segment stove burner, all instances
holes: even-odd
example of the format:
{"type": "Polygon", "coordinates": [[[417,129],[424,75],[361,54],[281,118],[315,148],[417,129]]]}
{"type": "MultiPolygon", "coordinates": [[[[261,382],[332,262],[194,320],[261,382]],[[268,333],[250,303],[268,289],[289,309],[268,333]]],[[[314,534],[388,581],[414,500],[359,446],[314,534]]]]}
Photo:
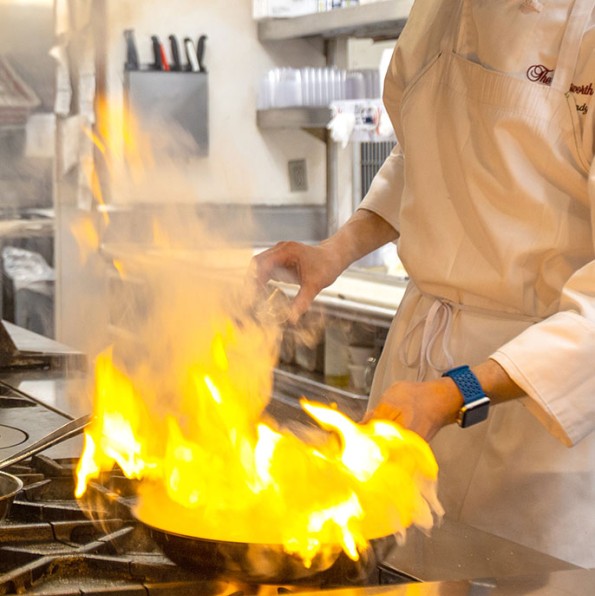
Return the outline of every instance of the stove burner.
{"type": "Polygon", "coordinates": [[[26,442],[29,437],[27,433],[19,429],[6,425],[0,424],[0,450],[11,448],[26,442]]]}

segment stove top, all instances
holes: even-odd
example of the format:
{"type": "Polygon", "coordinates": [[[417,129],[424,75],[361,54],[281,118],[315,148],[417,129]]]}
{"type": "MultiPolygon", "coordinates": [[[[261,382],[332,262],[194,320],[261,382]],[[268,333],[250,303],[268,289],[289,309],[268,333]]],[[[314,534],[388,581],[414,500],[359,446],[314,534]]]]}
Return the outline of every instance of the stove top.
{"type": "Polygon", "coordinates": [[[18,390],[0,381],[0,461],[9,457],[18,451],[48,434],[63,425],[70,420],[69,416],[40,403],[18,390]]]}

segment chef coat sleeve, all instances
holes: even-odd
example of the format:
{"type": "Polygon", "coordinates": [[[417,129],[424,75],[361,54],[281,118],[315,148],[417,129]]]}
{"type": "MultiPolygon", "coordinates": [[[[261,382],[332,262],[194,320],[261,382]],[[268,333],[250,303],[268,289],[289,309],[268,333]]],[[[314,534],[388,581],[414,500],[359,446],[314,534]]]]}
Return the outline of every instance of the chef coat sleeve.
{"type": "MultiPolygon", "coordinates": [[[[550,433],[567,445],[572,446],[595,430],[595,260],[586,264],[571,276],[563,289],[560,307],[557,313],[541,322],[530,327],[514,339],[497,350],[492,356],[527,394],[526,405],[550,433]]],[[[595,159],[591,166],[589,180],[589,193],[591,205],[591,225],[595,255],[595,159]]]]}
{"type": "MultiPolygon", "coordinates": [[[[374,212],[385,220],[398,232],[400,228],[399,221],[400,206],[404,183],[404,156],[401,145],[397,142],[392,151],[375,176],[366,195],[358,208],[374,212]]],[[[398,131],[398,108],[404,85],[399,69],[400,52],[395,48],[384,82],[383,101],[387,114],[390,118],[394,129],[398,131]]]]}

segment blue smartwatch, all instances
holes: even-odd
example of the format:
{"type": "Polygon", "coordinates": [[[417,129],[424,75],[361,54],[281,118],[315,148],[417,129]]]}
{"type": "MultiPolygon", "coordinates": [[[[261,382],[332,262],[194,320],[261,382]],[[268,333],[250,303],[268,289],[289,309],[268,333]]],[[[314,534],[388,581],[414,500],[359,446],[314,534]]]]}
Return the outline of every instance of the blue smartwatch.
{"type": "Polygon", "coordinates": [[[464,403],[459,412],[457,418],[457,423],[464,428],[474,425],[487,419],[490,405],[490,400],[485,394],[477,378],[467,365],[463,365],[447,371],[441,376],[445,377],[449,377],[454,381],[462,395],[464,403]]]}

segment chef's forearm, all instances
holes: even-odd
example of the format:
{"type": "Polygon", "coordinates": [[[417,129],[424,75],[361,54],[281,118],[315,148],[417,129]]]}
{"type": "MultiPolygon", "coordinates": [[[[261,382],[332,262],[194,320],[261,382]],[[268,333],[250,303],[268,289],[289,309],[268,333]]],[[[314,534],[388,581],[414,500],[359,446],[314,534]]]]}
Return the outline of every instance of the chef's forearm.
{"type": "Polygon", "coordinates": [[[484,362],[472,368],[487,396],[489,396],[493,403],[499,403],[522,397],[525,393],[510,377],[501,365],[494,360],[489,359],[484,362]]]}
{"type": "Polygon", "coordinates": [[[331,249],[341,261],[342,270],[346,269],[349,265],[373,251],[398,238],[398,233],[388,222],[374,212],[364,209],[358,209],[353,215],[333,236],[321,243],[321,245],[331,249]]]}

